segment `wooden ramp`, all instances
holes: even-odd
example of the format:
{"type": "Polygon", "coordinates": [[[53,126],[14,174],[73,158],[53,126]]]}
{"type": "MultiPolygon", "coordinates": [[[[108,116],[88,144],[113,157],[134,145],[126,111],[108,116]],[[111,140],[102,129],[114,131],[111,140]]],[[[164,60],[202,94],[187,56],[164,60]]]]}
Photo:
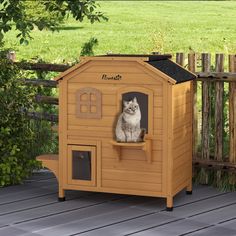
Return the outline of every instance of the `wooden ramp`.
{"type": "Polygon", "coordinates": [[[232,192],[222,193],[211,187],[205,186],[194,186],[193,195],[185,195],[185,191],[178,194],[175,199],[175,207],[173,212],[166,212],[164,199],[157,198],[85,192],[73,191],[66,192],[67,201],[63,202],[57,202],[57,181],[50,172],[43,171],[36,174],[22,185],[8,187],[0,189],[0,236],[28,236],[32,235],[37,236],[65,236],[84,235],[105,236],[128,235],[140,236],[159,235],[163,236],[192,235],[236,236],[236,192],[232,192]]]}

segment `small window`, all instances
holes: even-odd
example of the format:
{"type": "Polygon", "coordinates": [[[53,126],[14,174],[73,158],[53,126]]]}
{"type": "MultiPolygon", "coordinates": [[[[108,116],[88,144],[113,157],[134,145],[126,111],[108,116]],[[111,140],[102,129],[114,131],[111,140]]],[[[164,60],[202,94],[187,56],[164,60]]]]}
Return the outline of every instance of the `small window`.
{"type": "Polygon", "coordinates": [[[77,97],[76,102],[77,100],[77,117],[80,118],[97,119],[101,119],[101,103],[102,101],[101,96],[101,92],[98,90],[94,88],[83,88],[79,90],[78,90],[76,95],[77,97]]]}

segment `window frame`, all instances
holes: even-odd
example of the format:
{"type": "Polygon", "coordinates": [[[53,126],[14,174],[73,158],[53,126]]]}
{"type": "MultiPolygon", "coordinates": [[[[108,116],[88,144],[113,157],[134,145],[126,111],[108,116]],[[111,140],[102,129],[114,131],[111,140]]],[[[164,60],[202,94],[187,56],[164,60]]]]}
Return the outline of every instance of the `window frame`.
{"type": "Polygon", "coordinates": [[[153,127],[154,119],[154,109],[153,104],[154,98],[154,94],[152,90],[142,87],[124,87],[126,88],[122,88],[118,91],[117,100],[117,112],[119,115],[122,111],[122,95],[126,93],[133,92],[143,93],[144,94],[148,96],[148,131],[147,135],[150,136],[152,136],[154,131],[154,125],[153,127]]]}
{"type": "Polygon", "coordinates": [[[100,91],[95,88],[89,87],[85,87],[87,88],[82,88],[76,91],[76,116],[77,118],[92,119],[101,119],[102,115],[102,95],[100,91]],[[81,100],[81,96],[84,95],[85,93],[88,97],[88,100],[83,101],[81,100]],[[87,112],[81,112],[81,108],[82,106],[86,106],[87,108],[87,112]],[[92,105],[96,107],[96,112],[91,112],[92,105]],[[92,101],[91,99],[91,95],[93,95],[96,97],[95,101],[92,101]]]}
{"type": "Polygon", "coordinates": [[[68,180],[68,184],[86,186],[96,186],[96,146],[92,146],[76,145],[68,145],[67,149],[68,151],[68,167],[67,165],[68,173],[68,177],[67,175],[68,180]],[[84,151],[91,152],[91,180],[84,180],[74,179],[72,178],[73,174],[73,172],[72,174],[73,169],[72,165],[73,163],[72,157],[73,158],[72,152],[74,151],[84,151]]]}

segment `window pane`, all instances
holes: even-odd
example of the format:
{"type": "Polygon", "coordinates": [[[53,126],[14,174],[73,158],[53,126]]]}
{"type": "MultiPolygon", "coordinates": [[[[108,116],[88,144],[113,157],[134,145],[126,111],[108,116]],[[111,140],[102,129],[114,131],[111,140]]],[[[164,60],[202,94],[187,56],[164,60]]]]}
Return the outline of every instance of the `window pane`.
{"type": "Polygon", "coordinates": [[[91,180],[91,152],[89,151],[77,151],[73,150],[72,153],[72,179],[81,180],[91,180]]]}

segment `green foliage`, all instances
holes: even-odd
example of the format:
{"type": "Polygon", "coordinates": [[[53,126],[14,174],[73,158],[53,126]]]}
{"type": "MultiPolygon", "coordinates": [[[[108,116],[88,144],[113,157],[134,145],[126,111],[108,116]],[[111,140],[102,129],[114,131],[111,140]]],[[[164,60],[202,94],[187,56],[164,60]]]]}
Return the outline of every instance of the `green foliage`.
{"type": "MultiPolygon", "coordinates": [[[[57,133],[52,131],[53,122],[42,120],[33,120],[33,118],[30,122],[30,126],[34,134],[35,139],[31,141],[30,156],[34,157],[43,153],[58,153],[58,137],[57,133]]],[[[27,78],[43,80],[49,80],[54,77],[58,74],[54,72],[40,71],[26,71],[27,78]]],[[[43,113],[56,114],[58,113],[58,107],[50,104],[40,103],[34,103],[33,106],[34,106],[33,110],[37,112],[43,113]]],[[[40,86],[35,88],[35,94],[38,95],[53,96],[58,97],[57,90],[55,89],[40,86]]],[[[31,62],[36,63],[41,63],[45,62],[41,58],[37,57],[31,62]]]]}
{"type": "Polygon", "coordinates": [[[196,184],[204,184],[213,186],[217,188],[221,191],[235,191],[236,189],[236,181],[235,183],[236,178],[236,174],[232,172],[222,171],[208,170],[195,167],[197,168],[194,168],[193,182],[196,184]]]}
{"type": "Polygon", "coordinates": [[[93,38],[90,38],[88,42],[85,42],[82,46],[81,52],[80,55],[83,56],[93,56],[94,54],[94,50],[93,48],[98,45],[98,41],[97,38],[91,37],[93,38]]]}
{"type": "Polygon", "coordinates": [[[11,0],[0,0],[0,42],[2,42],[4,37],[5,33],[13,29],[13,25],[18,32],[17,38],[19,38],[21,44],[28,44],[28,39],[31,39],[31,31],[33,31],[35,27],[40,30],[47,29],[54,31],[62,22],[64,18],[69,16],[70,13],[76,21],[82,21],[86,17],[91,23],[102,20],[107,20],[107,17],[101,12],[95,10],[99,5],[95,3],[95,0],[65,0],[43,1],[33,1],[11,0]]]}
{"type": "Polygon", "coordinates": [[[0,135],[0,186],[3,186],[20,183],[24,179],[30,175],[33,169],[37,168],[40,165],[29,155],[30,149],[30,144],[34,138],[34,134],[29,125],[29,121],[24,111],[32,108],[32,104],[34,97],[34,91],[32,88],[23,86],[22,77],[22,73],[10,62],[4,59],[0,59],[0,135]]]}
{"type": "Polygon", "coordinates": [[[214,53],[218,52],[235,54],[236,48],[236,42],[235,31],[236,19],[235,15],[236,1],[214,2],[205,1],[199,2],[183,1],[179,2],[159,1],[138,1],[134,3],[133,1],[99,1],[102,11],[109,16],[109,22],[104,21],[98,24],[91,24],[86,18],[80,25],[72,16],[64,20],[64,25],[59,27],[60,32],[43,31],[35,30],[31,32],[33,39],[27,47],[20,45],[16,37],[17,32],[13,30],[5,35],[5,43],[6,47],[12,47],[14,44],[14,49],[17,53],[17,59],[29,59],[38,55],[48,61],[58,63],[68,62],[77,59],[83,43],[93,36],[99,40],[99,44],[94,50],[95,55],[108,53],[107,52],[131,54],[149,53],[153,51],[159,51],[163,53],[187,52],[191,49],[195,52],[210,52],[214,53]],[[201,11],[196,11],[196,9],[201,9],[201,11]]]}

